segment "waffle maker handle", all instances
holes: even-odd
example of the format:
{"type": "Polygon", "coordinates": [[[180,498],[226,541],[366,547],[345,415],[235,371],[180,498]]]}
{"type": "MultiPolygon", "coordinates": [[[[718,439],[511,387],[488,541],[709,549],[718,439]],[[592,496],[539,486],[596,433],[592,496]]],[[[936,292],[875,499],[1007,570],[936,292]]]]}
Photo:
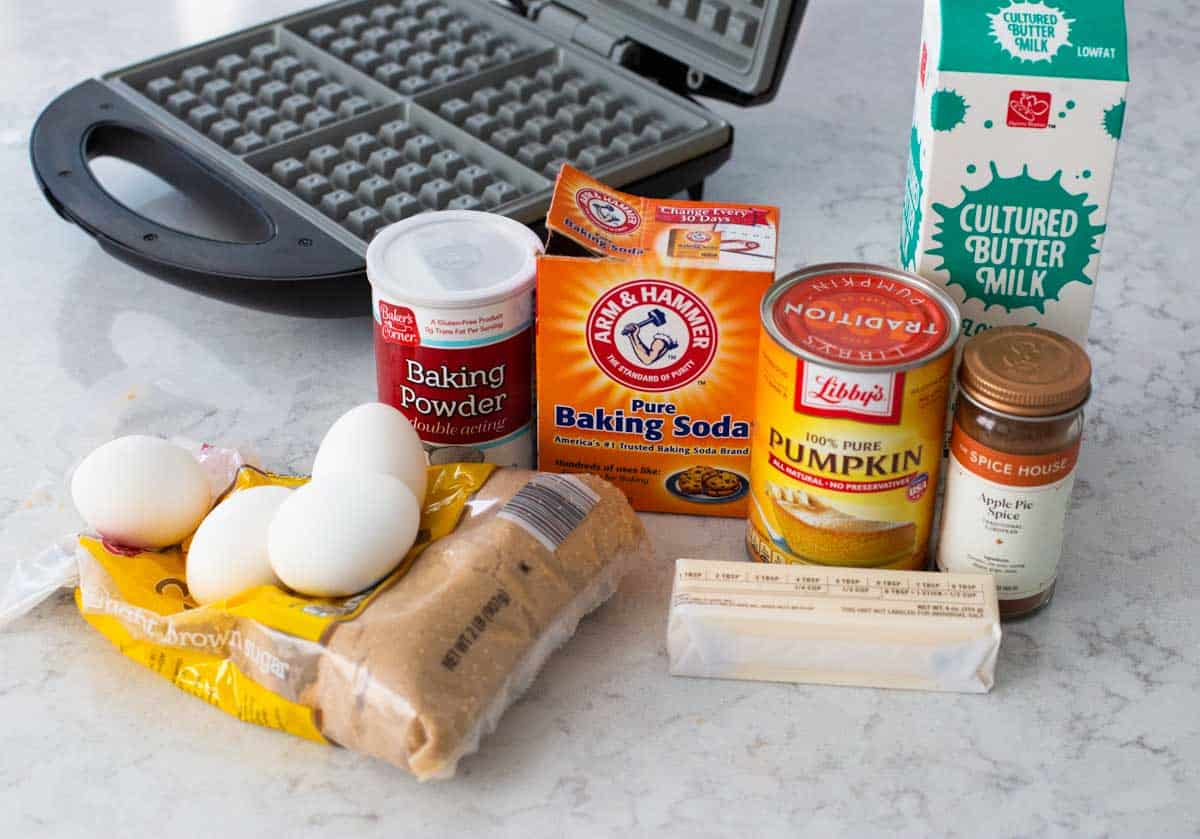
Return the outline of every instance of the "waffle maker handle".
{"type": "Polygon", "coordinates": [[[131,103],[97,80],[89,80],[65,92],[45,109],[34,126],[30,143],[33,167],[45,196],[61,216],[85,229],[110,253],[165,278],[219,285],[242,284],[237,281],[267,281],[292,286],[312,281],[362,280],[365,259],[268,194],[248,194],[229,177],[177,143],[131,103]],[[122,204],[97,181],[90,167],[90,160],[101,155],[115,156],[145,168],[188,196],[203,192],[206,201],[220,201],[262,233],[256,242],[217,241],[160,224],[122,204]]]}

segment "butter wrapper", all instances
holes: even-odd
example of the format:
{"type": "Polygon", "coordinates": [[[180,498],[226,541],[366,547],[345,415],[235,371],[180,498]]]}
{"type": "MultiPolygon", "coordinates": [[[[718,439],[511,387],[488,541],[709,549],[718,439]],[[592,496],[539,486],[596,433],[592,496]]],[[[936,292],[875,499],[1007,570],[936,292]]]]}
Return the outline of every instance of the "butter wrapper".
{"type": "Polygon", "coordinates": [[[995,584],[990,574],[956,574],[678,559],[666,634],[672,675],[972,693],[986,693],[992,688],[1001,635],[995,584]]]}

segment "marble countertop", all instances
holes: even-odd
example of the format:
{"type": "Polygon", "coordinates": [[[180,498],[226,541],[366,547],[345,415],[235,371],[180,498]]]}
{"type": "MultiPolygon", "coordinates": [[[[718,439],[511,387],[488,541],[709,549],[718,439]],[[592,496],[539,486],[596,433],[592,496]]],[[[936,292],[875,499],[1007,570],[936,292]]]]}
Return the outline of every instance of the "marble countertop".
{"type": "MultiPolygon", "coordinates": [[[[1200,656],[1197,492],[1200,469],[1200,338],[1194,298],[1200,210],[1193,199],[1198,178],[1200,2],[1138,0],[1129,4],[1134,77],[1089,348],[1098,371],[1056,601],[1035,618],[1006,627],[994,692],[979,697],[669,678],[663,632],[673,557],[742,558],[742,525],[729,521],[648,516],[659,562],[631,577],[613,601],[586,621],[453,782],[423,785],[379,762],[233,721],[124,658],[80,619],[65,591],[0,636],[0,835],[562,836],[1196,835],[1200,828],[1200,656]]],[[[237,308],[151,279],[107,257],[89,237],[59,219],[40,196],[30,173],[26,143],[37,111],[57,93],[87,76],[296,9],[294,0],[117,0],[93,4],[0,2],[0,40],[7,58],[0,86],[0,227],[4,412],[0,413],[0,581],[13,562],[75,526],[61,478],[78,456],[115,433],[146,431],[249,445],[279,469],[305,469],[321,432],[348,406],[372,397],[375,378],[367,319],[303,320],[237,308]]],[[[773,105],[745,111],[716,105],[738,128],[734,157],[709,183],[709,195],[770,200],[783,208],[782,270],[834,259],[894,261],[919,25],[918,1],[813,0],[782,90],[773,105]]]]}

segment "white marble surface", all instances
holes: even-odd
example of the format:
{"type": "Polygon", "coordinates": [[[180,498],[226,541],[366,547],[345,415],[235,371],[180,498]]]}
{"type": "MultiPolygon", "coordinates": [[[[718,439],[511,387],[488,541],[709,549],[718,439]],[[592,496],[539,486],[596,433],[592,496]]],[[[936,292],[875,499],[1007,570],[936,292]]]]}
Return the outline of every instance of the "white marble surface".
{"type": "MultiPolygon", "coordinates": [[[[384,764],[235,722],[123,658],[82,622],[64,593],[0,636],[0,835],[558,836],[1195,835],[1200,829],[1200,714],[1197,480],[1200,464],[1200,341],[1195,302],[1197,234],[1200,2],[1130,0],[1134,80],[1090,345],[1097,379],[1057,600],[1042,615],[1007,628],[993,694],[964,696],[674,679],[667,676],[663,633],[671,557],[741,558],[741,526],[732,522],[650,516],[660,562],[633,577],[611,604],[589,619],[453,782],[422,786],[384,764]]],[[[4,410],[0,416],[0,580],[15,556],[35,550],[75,524],[62,499],[61,475],[90,445],[118,431],[150,431],[254,445],[277,468],[303,469],[323,428],[343,410],[373,393],[372,351],[367,320],[306,321],[242,310],[152,280],[106,257],[86,235],[57,219],[37,192],[28,165],[27,140],[36,112],[58,92],[89,75],[296,8],[292,0],[114,0],[96,4],[2,0],[0,20],[5,71],[0,81],[0,272],[4,410]]],[[[774,105],[745,112],[720,106],[739,129],[734,159],[710,183],[710,196],[770,200],[784,208],[783,269],[836,258],[894,259],[918,30],[918,1],[814,0],[783,90],[774,105]]]]}

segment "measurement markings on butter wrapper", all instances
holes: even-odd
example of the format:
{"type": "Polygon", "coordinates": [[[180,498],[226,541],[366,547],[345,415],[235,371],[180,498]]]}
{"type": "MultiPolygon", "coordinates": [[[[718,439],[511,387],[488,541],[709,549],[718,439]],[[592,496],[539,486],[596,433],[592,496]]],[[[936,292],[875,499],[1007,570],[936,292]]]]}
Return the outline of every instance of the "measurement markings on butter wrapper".
{"type": "Polygon", "coordinates": [[[576,477],[553,474],[539,474],[533,478],[508,500],[497,516],[512,522],[525,530],[551,552],[555,551],[573,530],[580,525],[599,500],[599,496],[576,477]]]}

